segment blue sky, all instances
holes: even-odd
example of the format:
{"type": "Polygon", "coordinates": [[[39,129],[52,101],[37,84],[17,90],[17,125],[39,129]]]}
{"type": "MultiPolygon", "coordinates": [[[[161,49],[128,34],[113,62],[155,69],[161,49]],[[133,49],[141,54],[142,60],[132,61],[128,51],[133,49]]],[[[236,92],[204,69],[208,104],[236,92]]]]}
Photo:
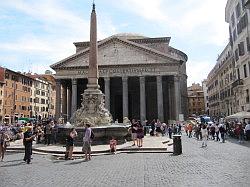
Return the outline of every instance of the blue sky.
{"type": "MultiPolygon", "coordinates": [[[[98,23],[98,39],[103,39],[111,35],[124,32],[135,33],[150,37],[171,37],[170,45],[184,52],[188,55],[189,59],[187,63],[188,85],[194,83],[200,83],[204,79],[215,64],[218,54],[220,54],[228,42],[228,24],[224,22],[225,8],[227,0],[95,0],[98,23]]],[[[43,73],[52,64],[74,53],[75,49],[73,42],[85,41],[89,41],[89,22],[92,5],[92,0],[0,0],[0,65],[15,71],[31,71],[34,73],[43,73]]]]}

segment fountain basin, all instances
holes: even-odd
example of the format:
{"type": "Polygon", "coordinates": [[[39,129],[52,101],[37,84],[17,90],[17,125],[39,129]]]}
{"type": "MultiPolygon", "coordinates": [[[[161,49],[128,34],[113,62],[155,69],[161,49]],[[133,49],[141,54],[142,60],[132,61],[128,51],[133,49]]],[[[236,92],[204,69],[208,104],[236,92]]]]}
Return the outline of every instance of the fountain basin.
{"type": "MultiPolygon", "coordinates": [[[[91,127],[95,135],[95,137],[92,143],[92,145],[103,144],[109,144],[109,141],[113,135],[118,142],[119,143],[123,143],[127,140],[125,140],[128,135],[128,126],[122,125],[112,125],[108,126],[105,126],[91,127]]],[[[66,144],[66,138],[70,131],[73,127],[59,127],[58,130],[57,137],[57,141],[61,144],[66,144]]],[[[85,133],[85,127],[75,127],[76,130],[78,135],[77,136],[75,140],[75,145],[78,146],[82,146],[83,142],[83,137],[85,133]]]]}

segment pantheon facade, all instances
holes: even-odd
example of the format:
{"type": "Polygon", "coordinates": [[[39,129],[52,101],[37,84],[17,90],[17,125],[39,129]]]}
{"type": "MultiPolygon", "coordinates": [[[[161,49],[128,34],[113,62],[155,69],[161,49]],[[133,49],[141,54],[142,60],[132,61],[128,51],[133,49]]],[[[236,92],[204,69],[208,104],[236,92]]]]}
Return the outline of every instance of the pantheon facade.
{"type": "MultiPolygon", "coordinates": [[[[180,114],[187,115],[187,80],[186,69],[187,55],[179,50],[169,46],[170,37],[163,37],[151,38],[133,34],[116,34],[98,42],[98,54],[99,82],[100,88],[105,95],[105,106],[111,112],[113,119],[122,122],[123,118],[146,120],[159,119],[163,122],[167,122],[170,120],[179,120],[180,114]]],[[[75,111],[81,107],[82,94],[87,87],[87,81],[89,57],[89,41],[84,42],[75,42],[76,53],[50,66],[55,72],[57,97],[56,102],[56,118],[63,117],[69,120],[75,111]]]]}

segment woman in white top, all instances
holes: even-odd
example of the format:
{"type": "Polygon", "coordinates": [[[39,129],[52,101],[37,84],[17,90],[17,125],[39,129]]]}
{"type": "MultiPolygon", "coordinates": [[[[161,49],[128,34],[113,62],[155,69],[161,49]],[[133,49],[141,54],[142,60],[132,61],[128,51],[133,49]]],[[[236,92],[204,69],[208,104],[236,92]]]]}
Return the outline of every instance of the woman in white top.
{"type": "Polygon", "coordinates": [[[204,123],[201,129],[202,137],[202,147],[206,147],[207,146],[207,142],[208,134],[207,128],[205,124],[204,123]]]}

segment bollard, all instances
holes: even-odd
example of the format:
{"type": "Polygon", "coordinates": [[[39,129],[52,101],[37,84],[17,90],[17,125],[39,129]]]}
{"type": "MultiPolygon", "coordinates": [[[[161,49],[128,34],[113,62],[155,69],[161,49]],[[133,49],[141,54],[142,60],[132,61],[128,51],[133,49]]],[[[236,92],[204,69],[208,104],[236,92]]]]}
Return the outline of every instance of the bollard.
{"type": "Polygon", "coordinates": [[[173,135],[173,153],[174,155],[178,155],[182,154],[182,146],[181,139],[181,135],[173,135]]]}

